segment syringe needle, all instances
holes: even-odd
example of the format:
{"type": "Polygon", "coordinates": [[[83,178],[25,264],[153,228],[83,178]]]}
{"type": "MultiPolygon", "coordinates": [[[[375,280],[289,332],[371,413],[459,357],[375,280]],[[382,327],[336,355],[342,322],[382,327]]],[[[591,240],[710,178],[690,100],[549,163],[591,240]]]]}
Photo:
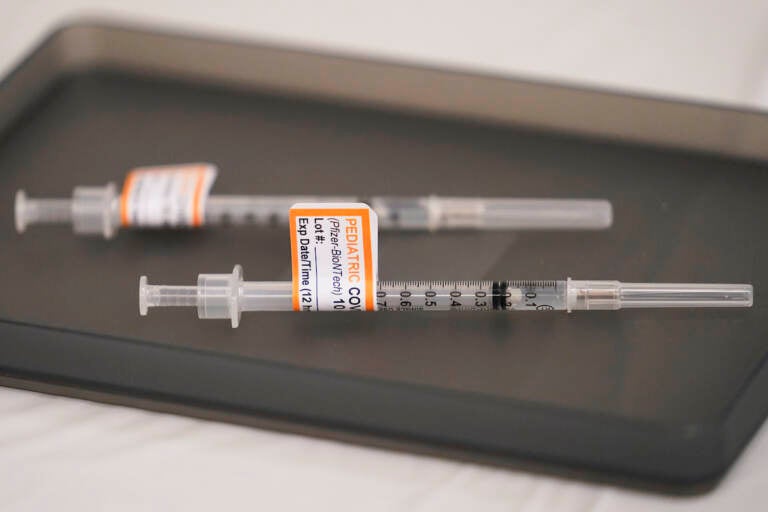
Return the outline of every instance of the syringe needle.
{"type": "MultiPolygon", "coordinates": [[[[533,280],[469,281],[378,281],[376,301],[378,311],[489,311],[614,310],[625,308],[722,307],[751,307],[753,302],[753,286],[748,284],[648,283],[624,283],[617,281],[589,281],[568,279],[552,281],[533,280]]],[[[184,306],[197,308],[199,318],[229,318],[236,328],[242,311],[293,311],[293,287],[290,281],[264,282],[243,281],[241,268],[238,264],[231,274],[199,274],[197,286],[148,285],[146,276],[141,276],[139,288],[140,315],[146,315],[150,307],[184,306]]]]}
{"type": "MultiPolygon", "coordinates": [[[[378,215],[380,229],[399,230],[429,230],[460,229],[487,230],[593,230],[606,229],[612,225],[612,207],[610,201],[598,199],[479,198],[426,196],[418,197],[398,197],[378,196],[366,198],[292,195],[213,195],[208,197],[205,206],[203,225],[240,224],[263,225],[275,224],[288,225],[289,208],[296,203],[309,202],[364,202],[369,204],[378,215]]],[[[29,198],[22,189],[17,192],[15,200],[15,224],[19,234],[34,224],[71,224],[75,233],[82,235],[101,235],[109,239],[123,226],[120,203],[121,197],[113,183],[103,187],[75,187],[71,198],[29,198]]]]}

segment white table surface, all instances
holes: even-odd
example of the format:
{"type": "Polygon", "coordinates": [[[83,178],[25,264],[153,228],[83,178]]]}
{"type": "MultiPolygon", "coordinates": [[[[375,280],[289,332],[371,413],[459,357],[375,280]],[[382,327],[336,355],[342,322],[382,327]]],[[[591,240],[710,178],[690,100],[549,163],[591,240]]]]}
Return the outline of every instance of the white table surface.
{"type": "MultiPolygon", "coordinates": [[[[441,510],[605,511],[614,510],[764,510],[768,499],[768,427],[763,427],[715,491],[701,496],[681,498],[381,450],[15,390],[0,388],[0,509],[5,510],[196,510],[225,509],[441,510]]],[[[220,0],[207,2],[188,0],[0,0],[0,75],[4,75],[56,25],[81,16],[114,17],[194,32],[397,59],[728,104],[768,109],[768,1],[683,0],[491,2],[403,1],[220,0]]]]}

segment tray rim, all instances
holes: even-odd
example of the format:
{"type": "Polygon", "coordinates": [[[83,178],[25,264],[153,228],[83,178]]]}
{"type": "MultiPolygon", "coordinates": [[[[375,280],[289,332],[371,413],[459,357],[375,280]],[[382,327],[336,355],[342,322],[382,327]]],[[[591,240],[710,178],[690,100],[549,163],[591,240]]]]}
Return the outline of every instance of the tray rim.
{"type": "MultiPolygon", "coordinates": [[[[558,407],[472,392],[465,392],[340,373],[325,369],[303,368],[285,363],[262,360],[192,348],[0,319],[0,385],[75,397],[99,402],[133,406],[161,412],[170,410],[195,417],[210,417],[232,423],[247,424],[285,432],[305,433],[360,444],[393,447],[435,455],[507,466],[519,465],[519,460],[534,461],[546,469],[550,465],[582,469],[593,479],[601,473],[616,472],[609,480],[619,480],[624,484],[679,494],[711,490],[743,446],[727,442],[727,418],[696,422],[664,423],[647,420],[631,420],[617,415],[558,407]],[[280,382],[311,378],[314,390],[361,386],[371,391],[366,396],[368,403],[384,391],[392,398],[405,398],[414,403],[425,397],[460,405],[475,416],[486,415],[492,410],[497,422],[511,425],[534,424],[555,413],[563,426],[551,437],[567,445],[574,428],[593,449],[601,448],[601,435],[607,434],[629,450],[651,446],[654,457],[675,452],[681,463],[665,465],[663,475],[651,467],[629,469],[621,464],[621,456],[609,451],[602,464],[594,464],[573,453],[567,456],[529,452],[514,446],[501,450],[492,443],[486,446],[464,442],[458,437],[427,436],[385,427],[372,428],[352,422],[345,424],[330,417],[308,416],[256,406],[230,398],[227,403],[214,399],[206,400],[183,390],[183,383],[166,377],[162,388],[130,383],[138,373],[166,368],[171,375],[184,367],[192,368],[203,359],[220,369],[210,371],[223,384],[237,372],[233,368],[246,366],[254,384],[264,382],[263,372],[281,374],[280,382]],[[94,356],[82,348],[99,349],[101,364],[121,368],[122,372],[107,379],[95,374],[83,375],[79,370],[94,356]],[[39,365],[33,357],[40,350],[59,353],[49,365],[39,365]],[[512,413],[509,419],[495,413],[501,410],[512,413]],[[619,424],[626,428],[618,431],[611,427],[619,424]],[[697,463],[691,467],[686,460],[693,460],[697,463]],[[294,378],[282,380],[287,374],[294,378]]],[[[196,381],[212,383],[213,379],[195,373],[196,381]]],[[[760,372],[763,380],[768,381],[768,372],[760,372]]],[[[243,380],[232,380],[241,386],[243,380]]]]}
{"type": "Polygon", "coordinates": [[[630,143],[764,161],[768,161],[768,148],[762,135],[768,132],[768,110],[615,90],[605,87],[563,83],[515,76],[401,62],[395,59],[372,58],[341,52],[328,52],[241,38],[229,38],[206,34],[201,36],[152,24],[120,21],[101,17],[83,16],[64,21],[55,28],[0,81],[0,136],[20,111],[59,76],[102,67],[139,74],[162,72],[171,77],[197,80],[231,87],[431,116],[480,122],[624,143],[630,143]],[[143,38],[150,38],[156,49],[160,45],[171,54],[207,49],[214,55],[237,55],[238,62],[248,62],[247,71],[238,72],[201,59],[169,61],[168,55],[130,56],[123,46],[136,43],[143,38]],[[331,79],[322,84],[310,79],[317,76],[318,65],[348,72],[356,82],[355,87],[340,86],[341,80],[331,79]],[[269,61],[291,62],[291,72],[287,75],[260,76],[269,61]],[[554,118],[551,111],[540,109],[556,102],[558,110],[589,114],[589,120],[554,118]],[[417,93],[417,85],[439,86],[443,96],[435,100],[433,93],[410,96],[417,93]],[[370,88],[389,75],[397,75],[387,86],[399,88],[395,93],[370,88]],[[651,120],[639,117],[653,109],[663,117],[651,120]],[[259,52],[258,60],[243,60],[241,54],[259,52]],[[7,101],[13,94],[24,99],[19,102],[7,101]],[[600,104],[606,106],[607,112],[598,113],[600,104]],[[539,94],[535,102],[530,102],[530,94],[539,94]],[[508,103],[501,110],[498,103],[501,99],[508,103]],[[469,91],[465,85],[468,80],[474,85],[469,91]],[[492,98],[480,98],[485,94],[493,94],[492,98]],[[634,116],[627,126],[622,122],[634,116]]]}

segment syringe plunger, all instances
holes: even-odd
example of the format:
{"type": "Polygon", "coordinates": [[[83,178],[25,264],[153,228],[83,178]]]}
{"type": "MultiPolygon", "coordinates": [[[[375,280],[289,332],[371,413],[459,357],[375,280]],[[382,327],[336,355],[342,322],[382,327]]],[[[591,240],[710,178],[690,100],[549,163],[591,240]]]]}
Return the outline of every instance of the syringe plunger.
{"type": "Polygon", "coordinates": [[[116,187],[112,182],[103,187],[75,187],[72,199],[29,198],[23,190],[17,191],[14,204],[15,224],[17,232],[22,233],[32,224],[72,224],[74,233],[81,235],[101,235],[107,239],[112,238],[119,227],[119,198],[116,187]]]}

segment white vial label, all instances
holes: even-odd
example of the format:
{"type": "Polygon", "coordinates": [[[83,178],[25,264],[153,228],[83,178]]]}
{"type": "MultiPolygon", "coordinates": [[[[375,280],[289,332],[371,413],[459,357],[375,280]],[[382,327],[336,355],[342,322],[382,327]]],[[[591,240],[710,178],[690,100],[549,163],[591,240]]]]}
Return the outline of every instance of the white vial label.
{"type": "Polygon", "coordinates": [[[292,253],[293,297],[293,310],[298,311],[376,311],[376,292],[378,252],[378,223],[376,213],[367,205],[360,203],[298,203],[291,208],[289,217],[292,253]]]}
{"type": "Polygon", "coordinates": [[[200,227],[204,222],[206,200],[217,174],[217,168],[209,163],[190,164],[139,168],[130,171],[126,177],[121,198],[120,211],[122,226],[169,227],[200,227]]]}

